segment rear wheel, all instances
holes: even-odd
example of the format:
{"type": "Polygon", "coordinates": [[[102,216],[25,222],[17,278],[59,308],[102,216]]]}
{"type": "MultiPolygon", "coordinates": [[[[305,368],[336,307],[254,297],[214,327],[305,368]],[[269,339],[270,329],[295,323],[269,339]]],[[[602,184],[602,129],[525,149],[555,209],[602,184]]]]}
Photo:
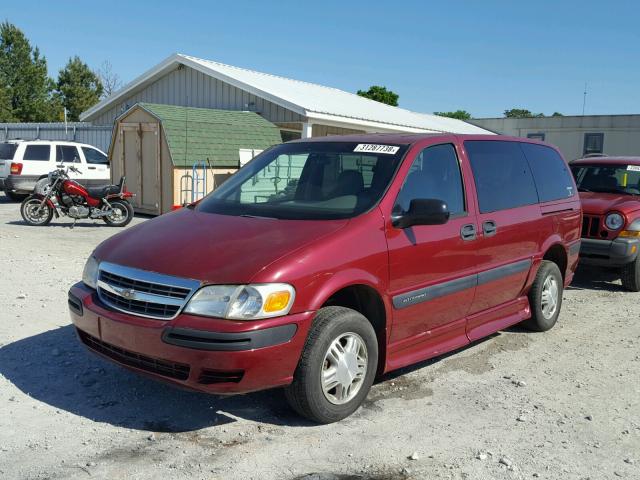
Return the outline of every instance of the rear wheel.
{"type": "Polygon", "coordinates": [[[523,322],[522,325],[534,331],[546,331],[550,329],[555,325],[561,309],[563,290],[563,279],[558,265],[550,261],[543,260],[539,268],[529,294],[529,300],[532,314],[531,318],[523,322]]]}
{"type": "Polygon", "coordinates": [[[325,307],[318,312],[310,331],[291,385],[285,388],[286,398],[294,410],[313,421],[320,423],[331,423],[342,419],[352,414],[366,398],[375,377],[378,359],[378,347],[377,340],[373,327],[365,317],[356,311],[342,307],[325,307]]]}
{"type": "Polygon", "coordinates": [[[116,200],[109,202],[113,211],[109,215],[102,217],[103,219],[108,225],[116,227],[123,227],[130,223],[134,215],[134,210],[130,203],[125,200],[116,200]]]}
{"type": "Polygon", "coordinates": [[[624,288],[630,291],[635,292],[640,291],[640,255],[632,262],[626,265],[622,268],[621,275],[622,284],[624,288]]]}
{"type": "Polygon", "coordinates": [[[27,224],[34,226],[43,226],[49,224],[54,214],[53,209],[46,203],[43,204],[42,199],[30,196],[24,200],[21,205],[21,216],[27,224]]]}

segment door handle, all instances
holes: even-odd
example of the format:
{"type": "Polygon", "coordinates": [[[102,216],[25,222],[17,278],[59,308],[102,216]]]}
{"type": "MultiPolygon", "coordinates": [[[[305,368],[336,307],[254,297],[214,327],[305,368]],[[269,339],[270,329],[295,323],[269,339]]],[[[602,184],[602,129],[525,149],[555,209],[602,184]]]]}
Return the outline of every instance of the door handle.
{"type": "Polygon", "coordinates": [[[91,166],[89,166],[88,169],[95,170],[96,168],[97,167],[91,166]]]}
{"type": "Polygon", "coordinates": [[[495,235],[497,232],[497,226],[495,222],[496,221],[491,221],[486,221],[482,223],[483,231],[483,235],[487,237],[495,235]]]}
{"type": "Polygon", "coordinates": [[[474,224],[467,224],[461,227],[461,229],[460,234],[462,239],[466,241],[471,241],[476,239],[477,238],[477,234],[476,227],[474,224]]]}

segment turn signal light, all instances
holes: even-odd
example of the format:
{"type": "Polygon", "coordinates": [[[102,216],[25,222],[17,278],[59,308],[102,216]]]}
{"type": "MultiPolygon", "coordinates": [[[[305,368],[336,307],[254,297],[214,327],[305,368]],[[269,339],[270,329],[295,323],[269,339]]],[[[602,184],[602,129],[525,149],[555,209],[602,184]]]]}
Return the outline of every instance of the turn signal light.
{"type": "Polygon", "coordinates": [[[290,292],[286,291],[277,291],[279,292],[274,292],[268,295],[263,308],[263,311],[268,313],[271,312],[277,312],[285,309],[289,303],[290,297],[290,292]]]}
{"type": "Polygon", "coordinates": [[[12,162],[10,168],[10,174],[16,175],[20,175],[22,171],[23,165],[24,164],[20,163],[12,162]]]}
{"type": "Polygon", "coordinates": [[[619,237],[634,238],[640,238],[640,231],[624,230],[619,233],[619,237]]]}

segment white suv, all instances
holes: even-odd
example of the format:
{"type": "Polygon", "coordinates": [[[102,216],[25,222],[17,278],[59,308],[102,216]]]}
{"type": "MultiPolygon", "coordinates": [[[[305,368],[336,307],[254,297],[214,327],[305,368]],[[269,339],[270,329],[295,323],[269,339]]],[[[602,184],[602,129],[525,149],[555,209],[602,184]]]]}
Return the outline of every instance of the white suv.
{"type": "Polygon", "coordinates": [[[108,159],[104,152],[90,145],[75,142],[40,140],[29,141],[17,140],[0,142],[0,190],[4,190],[6,195],[13,200],[19,200],[26,194],[32,194],[37,181],[46,177],[49,172],[55,170],[58,163],[75,163],[80,173],[69,172],[70,176],[80,183],[88,187],[105,185],[110,183],[110,172],[108,159]]]}

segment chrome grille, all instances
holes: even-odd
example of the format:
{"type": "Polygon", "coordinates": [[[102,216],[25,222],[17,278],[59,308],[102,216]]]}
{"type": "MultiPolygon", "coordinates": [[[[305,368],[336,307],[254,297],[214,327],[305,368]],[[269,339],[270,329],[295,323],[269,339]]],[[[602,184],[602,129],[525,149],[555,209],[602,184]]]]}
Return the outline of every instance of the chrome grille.
{"type": "Polygon", "coordinates": [[[116,310],[140,316],[157,319],[168,320],[175,317],[200,285],[198,281],[141,270],[114,264],[107,262],[101,262],[98,278],[98,295],[103,303],[116,310]]]}

